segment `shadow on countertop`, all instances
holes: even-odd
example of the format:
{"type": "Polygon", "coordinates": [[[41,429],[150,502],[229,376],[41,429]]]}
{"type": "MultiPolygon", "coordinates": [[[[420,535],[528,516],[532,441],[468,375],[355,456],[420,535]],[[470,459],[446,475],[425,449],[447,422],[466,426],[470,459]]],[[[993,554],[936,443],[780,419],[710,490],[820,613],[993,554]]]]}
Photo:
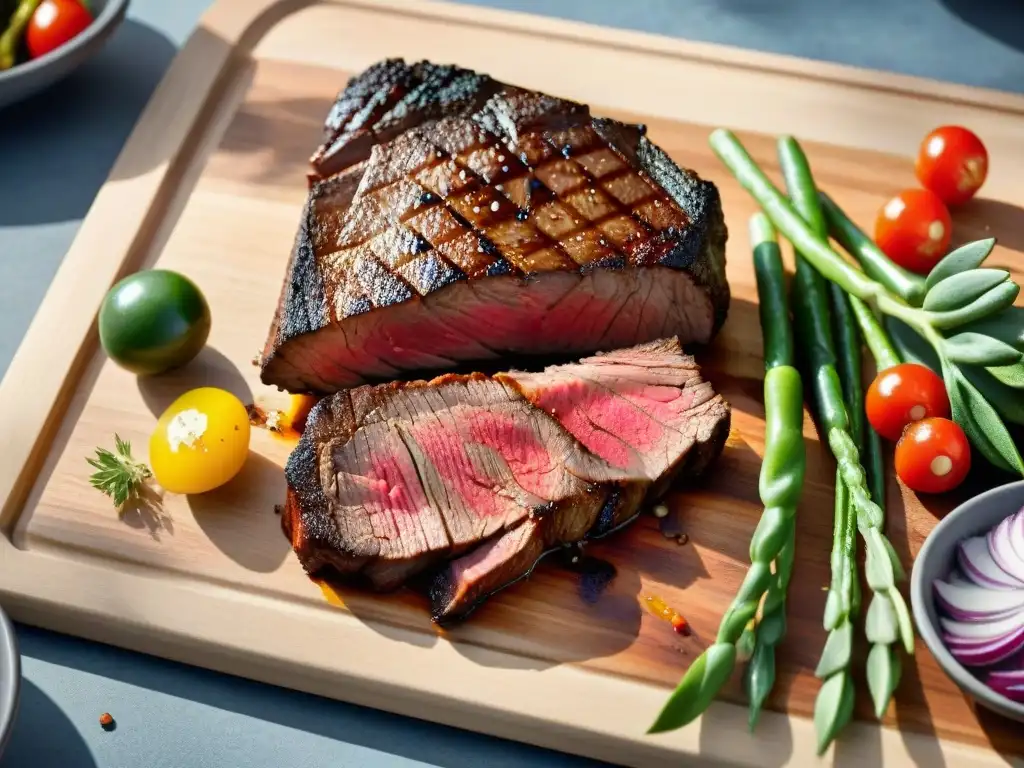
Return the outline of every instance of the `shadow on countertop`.
{"type": "Polygon", "coordinates": [[[981,32],[1019,51],[1024,52],[1024,8],[1020,3],[1008,2],[1004,0],[939,0],[944,7],[964,22],[981,32]]]}
{"type": "Polygon", "coordinates": [[[34,96],[0,111],[0,226],[44,224],[84,218],[137,119],[177,51],[171,40],[155,29],[127,18],[103,50],[64,80],[34,96]]]}
{"type": "MultiPolygon", "coordinates": [[[[524,765],[569,768],[602,768],[606,764],[396,715],[313,696],[57,634],[18,624],[17,629],[24,651],[32,658],[237,714],[441,768],[474,768],[483,764],[495,768],[511,768],[524,765]]],[[[0,768],[19,768],[24,765],[47,765],[90,768],[96,764],[85,751],[85,761],[70,753],[67,760],[46,762],[37,761],[27,738],[36,730],[35,749],[41,732],[56,735],[62,721],[73,728],[64,714],[47,698],[48,709],[33,709],[32,701],[44,696],[26,680],[24,718],[30,722],[18,722],[10,745],[10,760],[0,761],[0,768]],[[34,758],[20,763],[14,756],[31,754],[34,758]]],[[[127,721],[117,732],[127,732],[127,721]]],[[[54,744],[52,748],[70,748],[54,744]]]]}
{"type": "Polygon", "coordinates": [[[28,679],[23,679],[20,706],[10,741],[0,761],[0,768],[21,768],[25,766],[65,766],[77,768],[96,768],[97,764],[84,738],[65,712],[43,691],[28,679]]]}

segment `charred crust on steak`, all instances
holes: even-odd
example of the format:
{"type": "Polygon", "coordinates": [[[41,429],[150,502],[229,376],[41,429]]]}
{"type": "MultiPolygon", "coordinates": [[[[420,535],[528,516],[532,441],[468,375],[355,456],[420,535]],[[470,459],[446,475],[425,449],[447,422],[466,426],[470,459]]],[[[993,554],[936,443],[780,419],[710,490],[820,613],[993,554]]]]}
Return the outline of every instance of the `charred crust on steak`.
{"type": "Polygon", "coordinates": [[[325,122],[323,143],[312,158],[311,186],[261,361],[261,381],[295,392],[320,393],[519,352],[536,340],[539,353],[581,353],[677,333],[688,342],[706,343],[720,330],[731,297],[725,277],[725,243],[728,235],[716,186],[677,165],[645,136],[645,127],[592,116],[587,105],[511,85],[458,66],[388,59],[359,74],[341,91],[325,122]],[[486,338],[486,327],[467,312],[469,327],[439,330],[448,320],[438,317],[433,328],[418,321],[439,311],[457,318],[464,302],[511,293],[488,280],[511,281],[522,290],[558,292],[566,274],[576,274],[587,292],[602,273],[625,275],[620,293],[605,293],[609,301],[623,300],[631,290],[650,297],[651,285],[671,282],[672,304],[688,303],[662,324],[640,323],[636,311],[608,312],[624,326],[603,328],[596,317],[588,336],[561,330],[572,323],[555,323],[537,335],[536,319],[522,318],[509,326],[507,342],[486,338]],[[630,276],[651,269],[671,271],[650,279],[630,276]],[[397,339],[422,326],[424,337],[397,339]],[[459,335],[468,337],[464,350],[452,346],[459,335]],[[389,355],[381,344],[406,351],[389,355]]]}

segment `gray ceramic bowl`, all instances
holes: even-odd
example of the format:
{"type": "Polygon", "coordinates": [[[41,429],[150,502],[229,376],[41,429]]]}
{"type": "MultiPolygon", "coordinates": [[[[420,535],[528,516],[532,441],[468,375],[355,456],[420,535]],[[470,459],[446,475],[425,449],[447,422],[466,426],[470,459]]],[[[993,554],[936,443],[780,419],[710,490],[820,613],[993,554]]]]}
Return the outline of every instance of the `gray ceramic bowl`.
{"type": "Polygon", "coordinates": [[[63,45],[40,58],[19,64],[7,70],[0,71],[0,108],[10,105],[44,89],[66,76],[101,48],[124,19],[130,0],[90,0],[95,20],[77,36],[63,45]]]}
{"type": "Polygon", "coordinates": [[[1024,507],[1024,481],[1017,481],[988,491],[970,499],[949,513],[934,529],[926,540],[913,565],[911,580],[912,609],[919,634],[946,674],[965,692],[985,707],[1016,720],[1024,722],[1024,704],[1014,702],[996,693],[986,686],[956,660],[944,646],[938,631],[937,610],[932,585],[935,579],[945,579],[954,568],[956,547],[962,539],[984,533],[1012,514],[1024,507]]]}
{"type": "Polygon", "coordinates": [[[20,655],[13,625],[4,611],[0,608],[0,754],[2,754],[9,740],[17,713],[21,686],[21,672],[20,655]]]}

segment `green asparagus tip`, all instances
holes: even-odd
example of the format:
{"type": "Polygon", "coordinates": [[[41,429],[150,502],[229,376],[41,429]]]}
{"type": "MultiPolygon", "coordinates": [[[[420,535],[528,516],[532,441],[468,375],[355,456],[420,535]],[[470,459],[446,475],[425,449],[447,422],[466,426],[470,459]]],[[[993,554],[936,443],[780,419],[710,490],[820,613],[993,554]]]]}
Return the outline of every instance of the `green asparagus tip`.
{"type": "Polygon", "coordinates": [[[770,220],[765,213],[759,211],[752,215],[749,221],[749,227],[751,246],[756,247],[762,243],[771,242],[777,242],[777,234],[775,229],[770,220]]]}

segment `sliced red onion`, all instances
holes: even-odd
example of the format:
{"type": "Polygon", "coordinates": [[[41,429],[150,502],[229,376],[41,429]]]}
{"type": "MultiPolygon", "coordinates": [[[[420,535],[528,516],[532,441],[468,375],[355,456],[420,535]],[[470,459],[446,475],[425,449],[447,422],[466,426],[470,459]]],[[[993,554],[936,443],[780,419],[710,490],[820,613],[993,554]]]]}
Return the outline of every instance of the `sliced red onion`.
{"type": "Polygon", "coordinates": [[[1012,700],[1024,703],[1024,670],[994,670],[987,674],[985,682],[992,690],[1012,700]]]}
{"type": "MultiPolygon", "coordinates": [[[[1006,639],[1015,636],[1016,630],[999,636],[995,638],[986,639],[974,638],[964,638],[942,633],[944,643],[950,651],[957,650],[975,650],[1006,639]]],[[[1001,661],[1009,659],[1011,657],[1004,657],[1001,661]]]]}
{"type": "Polygon", "coordinates": [[[948,577],[947,581],[950,585],[959,586],[974,586],[974,583],[965,577],[959,569],[955,569],[948,577]]]}
{"type": "Polygon", "coordinates": [[[1024,509],[1023,509],[1010,518],[1011,522],[1009,526],[1009,538],[1011,547],[1015,553],[1018,561],[1024,562],[1024,509]]]}
{"type": "Polygon", "coordinates": [[[958,562],[967,577],[978,585],[992,589],[1024,589],[1024,583],[1007,574],[993,559],[988,547],[987,536],[978,536],[966,539],[960,542],[958,549],[958,562]]]}
{"type": "Polygon", "coordinates": [[[1024,684],[1024,669],[1016,669],[1012,670],[1004,669],[991,670],[987,675],[987,682],[997,681],[1006,684],[1024,684]]]}
{"type": "Polygon", "coordinates": [[[1010,539],[1010,530],[1016,518],[1008,517],[997,526],[990,530],[986,538],[987,546],[992,559],[999,568],[1012,579],[1024,584],[1024,559],[1020,559],[1013,548],[1010,539]]]}
{"type": "Polygon", "coordinates": [[[1013,632],[1024,625],[1024,611],[1020,611],[1003,618],[990,621],[974,621],[968,622],[956,621],[942,617],[939,618],[940,625],[947,635],[964,641],[985,642],[997,639],[1013,632]]]}
{"type": "Polygon", "coordinates": [[[948,612],[951,618],[958,621],[990,621],[1004,618],[1024,610],[1024,590],[996,590],[976,585],[953,585],[938,579],[933,585],[939,605],[948,612]]]}
{"type": "Polygon", "coordinates": [[[988,643],[979,643],[961,644],[948,637],[943,637],[950,652],[958,661],[967,666],[989,666],[997,663],[1015,654],[1024,647],[1024,624],[1012,633],[988,643]]]}

